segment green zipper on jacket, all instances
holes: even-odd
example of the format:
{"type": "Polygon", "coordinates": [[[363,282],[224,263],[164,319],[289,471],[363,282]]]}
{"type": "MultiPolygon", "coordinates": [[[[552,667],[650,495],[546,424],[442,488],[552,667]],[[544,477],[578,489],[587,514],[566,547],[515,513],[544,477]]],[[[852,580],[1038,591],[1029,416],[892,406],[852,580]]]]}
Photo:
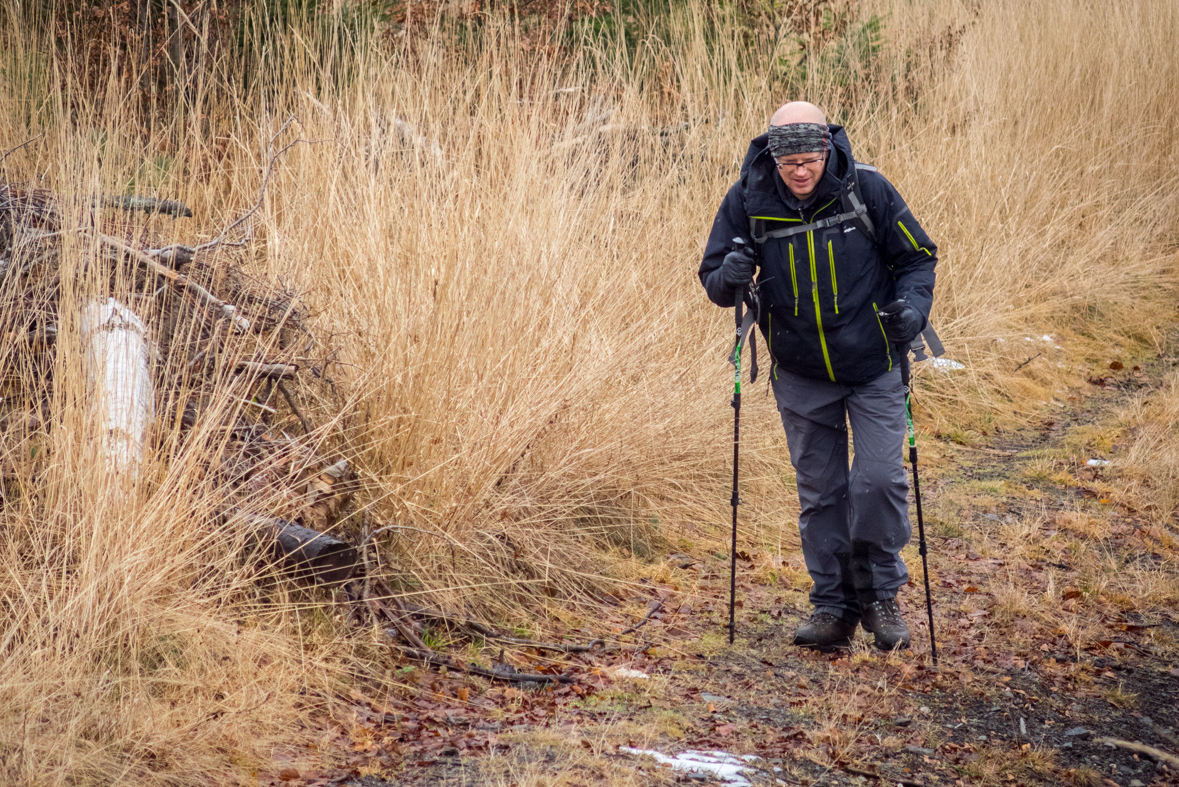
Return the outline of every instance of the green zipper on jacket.
{"type": "Polygon", "coordinates": [[[891,371],[893,364],[892,365],[891,353],[888,338],[879,315],[877,304],[873,302],[872,307],[885,342],[886,355],[889,360],[889,364],[888,371],[891,371]]]}
{"type": "Polygon", "coordinates": [[[771,370],[773,379],[778,380],[777,369],[777,364],[772,351],[772,311],[767,314],[768,321],[766,334],[767,340],[767,348],[770,359],[772,365],[771,370]]]}
{"type": "Polygon", "coordinates": [[[798,317],[799,301],[799,296],[795,260],[793,241],[789,241],[789,260],[794,300],[794,316],[798,317]]]}
{"type": "Polygon", "coordinates": [[[926,248],[918,245],[918,244],[908,229],[904,226],[902,222],[898,221],[898,225],[904,234],[913,246],[915,251],[922,251],[928,255],[926,256],[932,256],[931,252],[926,248]]]}
{"type": "MultiPolygon", "coordinates": [[[[812,286],[812,295],[814,303],[816,322],[822,351],[827,371],[832,382],[836,381],[823,329],[817,279],[817,269],[814,245],[814,230],[807,232],[808,253],[812,286]]],[[[824,210],[837,200],[833,199],[812,213],[811,222],[824,210]]]]}
{"type": "Polygon", "coordinates": [[[832,241],[829,240],[827,246],[829,261],[832,287],[833,291],[833,302],[835,314],[839,314],[838,303],[838,294],[837,281],[833,253],[832,241]]]}
{"type": "Polygon", "coordinates": [[[808,231],[807,236],[810,271],[812,283],[812,293],[815,310],[816,322],[822,351],[827,371],[832,382],[836,382],[823,329],[817,279],[817,274],[813,231],[808,231]]]}

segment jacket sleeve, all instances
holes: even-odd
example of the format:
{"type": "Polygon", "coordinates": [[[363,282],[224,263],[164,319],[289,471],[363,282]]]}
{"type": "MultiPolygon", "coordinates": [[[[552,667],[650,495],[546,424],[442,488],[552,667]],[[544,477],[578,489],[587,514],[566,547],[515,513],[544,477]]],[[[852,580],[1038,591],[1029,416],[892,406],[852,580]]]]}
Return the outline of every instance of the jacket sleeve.
{"type": "Polygon", "coordinates": [[[739,237],[749,240],[749,229],[745,214],[742,183],[738,182],[731,187],[721,204],[709,235],[698,274],[710,300],[718,306],[731,307],[735,305],[736,290],[723,284],[720,271],[725,256],[734,249],[733,239],[739,237]]]}
{"type": "Polygon", "coordinates": [[[932,305],[937,257],[937,247],[917,221],[895,187],[881,175],[870,179],[866,177],[861,181],[865,200],[876,225],[877,240],[886,264],[893,273],[897,299],[903,299],[928,318],[932,305]]]}

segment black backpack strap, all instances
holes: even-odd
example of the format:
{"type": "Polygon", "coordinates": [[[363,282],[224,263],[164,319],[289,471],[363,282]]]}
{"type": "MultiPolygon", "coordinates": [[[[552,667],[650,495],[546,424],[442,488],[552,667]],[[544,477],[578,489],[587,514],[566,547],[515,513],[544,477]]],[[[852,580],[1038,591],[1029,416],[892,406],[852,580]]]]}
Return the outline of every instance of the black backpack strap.
{"type": "Polygon", "coordinates": [[[765,232],[766,224],[764,220],[751,217],[749,218],[750,232],[750,238],[753,243],[759,246],[764,244],[768,237],[765,232]]]}
{"type": "Polygon", "coordinates": [[[764,243],[768,238],[780,239],[840,224],[856,218],[858,214],[852,211],[833,216],[813,223],[792,226],[778,230],[769,231],[753,239],[759,243],[764,243]]]}
{"type": "MultiPolygon", "coordinates": [[[[876,245],[877,241],[876,229],[863,198],[857,173],[852,175],[841,195],[843,206],[850,219],[854,221],[859,229],[876,245]]],[[[877,172],[876,168],[856,161],[855,172],[864,171],[877,172]]]]}
{"type": "Polygon", "coordinates": [[[925,353],[926,345],[934,358],[941,357],[945,351],[942,343],[931,323],[927,319],[925,326],[911,344],[909,349],[914,353],[915,360],[919,362],[929,359],[925,353]]]}

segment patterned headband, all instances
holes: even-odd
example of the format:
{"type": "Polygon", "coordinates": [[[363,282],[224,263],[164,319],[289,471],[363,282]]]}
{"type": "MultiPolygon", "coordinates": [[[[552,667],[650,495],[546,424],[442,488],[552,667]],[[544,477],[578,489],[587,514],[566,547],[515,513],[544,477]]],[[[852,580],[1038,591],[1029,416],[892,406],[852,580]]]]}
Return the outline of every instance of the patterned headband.
{"type": "Polygon", "coordinates": [[[770,125],[768,131],[768,143],[772,156],[777,157],[812,152],[825,151],[831,136],[826,125],[811,123],[792,123],[783,125],[770,125]]]}

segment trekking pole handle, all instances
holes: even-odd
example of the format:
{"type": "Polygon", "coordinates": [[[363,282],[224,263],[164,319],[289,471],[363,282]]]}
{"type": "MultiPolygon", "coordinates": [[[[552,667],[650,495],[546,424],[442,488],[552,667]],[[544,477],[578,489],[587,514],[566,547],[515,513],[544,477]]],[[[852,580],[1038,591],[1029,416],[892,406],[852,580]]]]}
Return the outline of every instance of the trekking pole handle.
{"type": "Polygon", "coordinates": [[[909,347],[902,343],[899,343],[895,345],[900,355],[900,370],[902,383],[907,397],[911,394],[910,381],[911,376],[909,352],[909,347]]]}

